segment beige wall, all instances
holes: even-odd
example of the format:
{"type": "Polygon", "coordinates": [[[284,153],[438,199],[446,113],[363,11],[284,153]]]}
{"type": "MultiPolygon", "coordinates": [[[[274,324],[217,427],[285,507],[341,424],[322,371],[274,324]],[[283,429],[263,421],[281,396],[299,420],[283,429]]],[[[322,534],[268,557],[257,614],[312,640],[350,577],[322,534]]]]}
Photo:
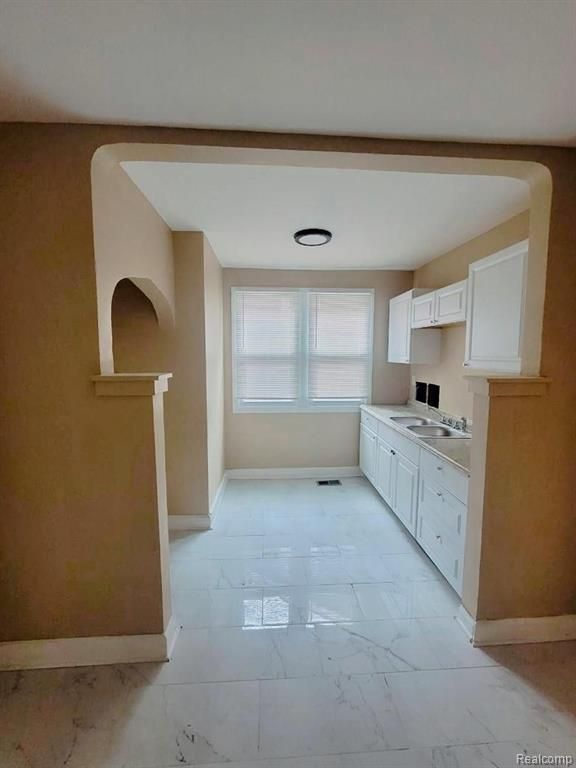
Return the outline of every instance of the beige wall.
{"type": "Polygon", "coordinates": [[[204,302],[205,324],[207,447],[208,469],[208,481],[209,501],[212,506],[224,475],[224,387],[223,318],[223,270],[208,240],[204,236],[204,302]]]}
{"type": "Polygon", "coordinates": [[[176,347],[173,366],[174,374],[173,384],[167,398],[167,470],[169,495],[168,502],[170,515],[208,515],[224,473],[223,440],[223,340],[222,269],[208,241],[201,232],[173,232],[176,286],[176,347]]]}
{"type": "MultiPolygon", "coordinates": [[[[478,237],[422,266],[414,274],[414,287],[436,289],[467,278],[469,264],[528,237],[529,219],[529,211],[518,215],[478,237]]],[[[466,371],[463,367],[465,352],[465,324],[459,324],[442,329],[441,356],[440,363],[433,365],[417,365],[411,366],[412,379],[440,385],[440,408],[454,415],[472,418],[473,396],[469,391],[465,378],[466,371]]]]}
{"type": "Polygon", "coordinates": [[[409,366],[387,364],[388,303],[390,298],[410,288],[412,283],[412,273],[399,271],[331,271],[232,269],[224,269],[225,391],[226,436],[226,468],[304,467],[308,466],[358,466],[359,413],[291,414],[234,414],[232,407],[231,358],[230,347],[230,288],[240,286],[354,288],[375,288],[374,324],[373,403],[402,403],[407,400],[409,389],[409,366]]]}
{"type": "Polygon", "coordinates": [[[154,302],[161,325],[168,327],[173,324],[174,304],[174,274],[171,232],[167,225],[117,162],[112,151],[103,147],[95,156],[92,165],[93,182],[92,187],[93,202],[94,244],[97,256],[95,261],[100,337],[100,349],[101,367],[103,373],[113,372],[110,308],[115,285],[123,278],[131,278],[145,291],[154,302]]]}
{"type": "Polygon", "coordinates": [[[166,401],[166,424],[168,503],[169,515],[207,515],[209,506],[206,405],[206,361],[204,340],[205,328],[204,303],[204,239],[202,233],[173,233],[175,280],[176,314],[177,319],[174,336],[174,375],[166,401]]]}
{"type": "Polygon", "coordinates": [[[0,179],[1,251],[4,267],[0,288],[0,345],[4,364],[1,389],[0,484],[2,488],[0,610],[1,640],[156,632],[161,631],[157,502],[150,480],[154,473],[153,424],[147,397],[97,398],[90,379],[99,372],[98,308],[92,223],[90,164],[95,151],[103,145],[131,142],[332,151],[408,157],[415,165],[426,157],[469,158],[542,163],[550,169],[555,187],[552,204],[541,370],[552,379],[549,394],[539,402],[542,432],[536,436],[524,418],[515,418],[513,431],[496,410],[490,415],[489,442],[489,472],[497,472],[498,504],[488,495],[482,516],[482,557],[477,589],[480,615],[491,617],[576,613],[576,582],[572,543],[575,539],[573,441],[576,433],[575,314],[572,307],[576,292],[576,150],[559,148],[390,141],[336,137],[258,134],[112,126],[0,124],[0,179]],[[517,471],[516,445],[521,445],[522,474],[517,471]]]}
{"type": "Polygon", "coordinates": [[[199,232],[174,233],[175,323],[173,328],[161,328],[150,300],[127,278],[118,283],[112,300],[112,322],[115,371],[123,372],[169,371],[174,374],[165,397],[166,463],[168,510],[170,515],[207,515],[222,479],[224,470],[223,421],[223,370],[222,269],[206,238],[199,232]]]}

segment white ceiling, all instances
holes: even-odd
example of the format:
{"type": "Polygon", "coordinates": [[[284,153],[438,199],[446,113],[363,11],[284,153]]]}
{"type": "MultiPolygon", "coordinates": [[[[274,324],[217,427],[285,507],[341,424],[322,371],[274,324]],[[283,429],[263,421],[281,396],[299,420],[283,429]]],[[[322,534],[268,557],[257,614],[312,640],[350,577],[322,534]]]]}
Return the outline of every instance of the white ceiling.
{"type": "Polygon", "coordinates": [[[576,145],[576,0],[145,0],[0,0],[0,120],[126,123],[425,138],[576,145]]]}
{"type": "Polygon", "coordinates": [[[270,166],[222,165],[150,162],[123,162],[123,168],[173,230],[200,230],[206,233],[223,266],[321,269],[414,268],[484,232],[527,208],[529,203],[527,184],[518,180],[499,177],[428,174],[270,166]],[[324,247],[308,248],[296,245],[292,237],[296,230],[308,227],[322,227],[333,231],[333,240],[324,247]]]}

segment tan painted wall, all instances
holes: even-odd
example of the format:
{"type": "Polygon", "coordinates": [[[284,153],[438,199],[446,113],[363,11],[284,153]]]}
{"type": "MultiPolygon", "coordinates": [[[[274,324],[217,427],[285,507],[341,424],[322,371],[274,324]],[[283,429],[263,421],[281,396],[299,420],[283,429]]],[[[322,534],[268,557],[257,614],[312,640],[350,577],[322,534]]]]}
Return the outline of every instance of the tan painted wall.
{"type": "Polygon", "coordinates": [[[173,365],[174,375],[167,400],[166,434],[167,454],[168,507],[170,515],[207,515],[209,507],[206,407],[206,363],[204,341],[205,328],[204,305],[204,239],[202,233],[173,233],[175,280],[176,312],[177,320],[174,334],[173,365]]]}
{"type": "Polygon", "coordinates": [[[0,125],[0,249],[4,267],[0,290],[0,344],[4,364],[0,393],[3,421],[0,436],[0,485],[3,497],[0,519],[1,583],[0,591],[1,639],[16,639],[155,632],[161,630],[158,522],[153,494],[152,419],[146,398],[96,398],[89,378],[99,372],[98,312],[92,224],[90,164],[94,153],[101,145],[128,142],[276,148],[409,156],[415,165],[424,157],[471,158],[544,163],[550,170],[554,182],[543,337],[542,372],[552,378],[549,396],[541,401],[543,431],[535,438],[525,420],[516,418],[514,430],[490,416],[488,471],[498,472],[498,507],[487,497],[481,522],[484,542],[476,601],[483,616],[534,615],[576,612],[576,576],[571,545],[576,536],[573,495],[576,382],[574,353],[576,276],[576,150],[559,148],[390,141],[333,137],[237,133],[130,127],[5,124],[0,125]],[[516,441],[522,442],[522,475],[516,471],[516,441]],[[528,473],[531,484],[521,490],[528,473]],[[498,444],[509,450],[498,455],[498,444]]]}
{"type": "MultiPolygon", "coordinates": [[[[436,289],[467,278],[469,264],[528,237],[529,219],[529,212],[526,211],[417,269],[414,274],[414,287],[436,289]]],[[[469,391],[464,377],[466,371],[463,367],[465,351],[465,324],[459,324],[442,329],[441,361],[436,365],[413,365],[411,373],[413,380],[423,381],[440,385],[440,408],[454,415],[472,418],[473,396],[469,391]]]]}
{"type": "MultiPolygon", "coordinates": [[[[114,372],[114,365],[110,354],[112,346],[110,335],[110,309],[113,292],[119,280],[128,277],[151,283],[160,300],[166,303],[166,314],[174,312],[174,274],[171,232],[163,220],[140,191],[107,150],[103,148],[93,166],[93,178],[94,240],[97,253],[96,272],[101,353],[102,373],[114,372]]],[[[172,324],[160,314],[161,325],[172,324]]]]}
{"type": "Polygon", "coordinates": [[[222,479],[224,470],[223,445],[222,269],[207,240],[201,232],[174,232],[173,236],[176,285],[176,308],[175,347],[173,359],[174,378],[167,398],[167,449],[168,505],[170,515],[207,515],[222,479]]]}
{"type": "Polygon", "coordinates": [[[413,277],[410,271],[314,271],[290,270],[224,269],[225,383],[225,402],[226,424],[225,439],[227,468],[302,467],[311,466],[357,466],[359,417],[357,413],[295,414],[234,414],[232,408],[232,395],[230,341],[231,330],[230,313],[230,288],[240,286],[353,288],[375,288],[373,386],[373,403],[402,403],[407,400],[409,389],[409,366],[387,364],[388,303],[390,298],[410,288],[413,277]]]}
{"type": "Polygon", "coordinates": [[[223,270],[208,240],[204,236],[204,302],[205,324],[207,446],[209,503],[212,505],[224,475],[224,383],[223,324],[223,270]]]}
{"type": "Polygon", "coordinates": [[[224,470],[223,421],[223,374],[222,269],[206,238],[199,232],[174,233],[174,259],[176,324],[173,328],[161,328],[151,302],[131,281],[124,279],[117,285],[112,304],[113,347],[116,372],[170,371],[174,374],[165,397],[166,463],[169,515],[207,515],[222,479],[224,470]]]}

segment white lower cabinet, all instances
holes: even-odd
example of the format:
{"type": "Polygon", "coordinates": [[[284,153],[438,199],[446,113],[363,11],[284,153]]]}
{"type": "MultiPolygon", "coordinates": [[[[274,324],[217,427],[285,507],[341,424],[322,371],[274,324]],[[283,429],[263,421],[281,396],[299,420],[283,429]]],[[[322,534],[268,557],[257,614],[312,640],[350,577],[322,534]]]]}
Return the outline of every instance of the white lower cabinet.
{"type": "Polygon", "coordinates": [[[454,589],[461,595],[467,510],[468,475],[419,444],[403,436],[383,422],[363,412],[360,433],[360,468],[406,528],[415,538],[454,589]]]}
{"type": "Polygon", "coordinates": [[[376,434],[363,424],[361,424],[360,433],[359,458],[359,465],[362,471],[373,484],[376,484],[376,457],[377,439],[376,434]]]}
{"type": "Polygon", "coordinates": [[[384,441],[378,438],[377,443],[377,458],[376,481],[374,485],[389,506],[393,506],[394,501],[395,479],[395,451],[384,441]]]}
{"type": "Polygon", "coordinates": [[[394,511],[398,517],[413,535],[416,533],[416,519],[418,484],[418,467],[402,455],[396,454],[395,479],[395,488],[394,511]]]}
{"type": "Polygon", "coordinates": [[[462,578],[465,537],[466,515],[467,507],[447,489],[436,482],[434,478],[422,474],[420,480],[418,510],[417,540],[449,582],[460,595],[462,588],[462,578]]]}

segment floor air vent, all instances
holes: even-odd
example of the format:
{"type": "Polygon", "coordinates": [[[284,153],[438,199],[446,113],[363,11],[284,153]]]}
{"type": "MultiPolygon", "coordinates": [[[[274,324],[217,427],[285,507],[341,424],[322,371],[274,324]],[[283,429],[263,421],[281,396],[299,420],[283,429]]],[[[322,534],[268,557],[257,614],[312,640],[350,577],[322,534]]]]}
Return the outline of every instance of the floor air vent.
{"type": "Polygon", "coordinates": [[[341,484],[340,480],[336,479],[331,479],[329,480],[319,480],[317,481],[317,485],[322,486],[340,486],[341,484]]]}

